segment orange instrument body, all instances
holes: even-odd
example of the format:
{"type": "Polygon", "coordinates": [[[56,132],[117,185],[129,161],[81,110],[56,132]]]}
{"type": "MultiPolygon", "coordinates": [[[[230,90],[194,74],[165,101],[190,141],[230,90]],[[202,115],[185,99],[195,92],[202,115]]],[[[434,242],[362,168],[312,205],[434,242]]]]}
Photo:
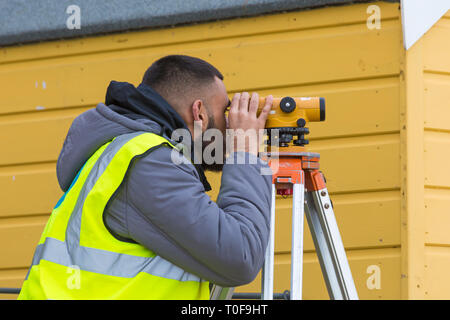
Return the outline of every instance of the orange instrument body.
{"type": "MultiPolygon", "coordinates": [[[[304,119],[306,123],[310,121],[314,122],[319,121],[325,121],[325,99],[320,97],[282,97],[284,98],[274,97],[273,100],[273,105],[268,117],[266,124],[266,128],[291,127],[298,127],[297,123],[298,119],[304,119]]],[[[258,110],[258,115],[264,106],[266,98],[260,98],[258,110]]]]}

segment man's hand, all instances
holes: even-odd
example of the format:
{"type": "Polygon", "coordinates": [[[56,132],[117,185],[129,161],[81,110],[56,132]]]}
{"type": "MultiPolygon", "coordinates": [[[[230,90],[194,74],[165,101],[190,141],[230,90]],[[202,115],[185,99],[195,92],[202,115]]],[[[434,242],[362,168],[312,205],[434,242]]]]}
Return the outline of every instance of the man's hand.
{"type": "Polygon", "coordinates": [[[228,116],[228,129],[232,129],[230,138],[234,140],[234,151],[244,151],[257,155],[260,143],[259,139],[259,130],[264,129],[267,118],[273,102],[273,98],[270,94],[266,99],[266,103],[258,117],[257,113],[259,102],[259,96],[257,93],[253,93],[250,100],[249,93],[243,92],[242,94],[238,93],[235,94],[232,100],[228,116]]]}

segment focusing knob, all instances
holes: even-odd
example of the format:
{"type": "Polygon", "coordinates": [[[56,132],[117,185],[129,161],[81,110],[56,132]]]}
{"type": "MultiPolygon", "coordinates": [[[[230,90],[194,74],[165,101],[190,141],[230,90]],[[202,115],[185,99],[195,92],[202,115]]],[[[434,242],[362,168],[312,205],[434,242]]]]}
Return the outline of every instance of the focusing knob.
{"type": "Polygon", "coordinates": [[[290,97],[284,97],[280,102],[280,107],[283,112],[288,113],[293,112],[296,107],[296,103],[294,99],[290,97]]]}
{"type": "Polygon", "coordinates": [[[306,120],[302,118],[299,118],[297,121],[297,126],[301,128],[305,127],[306,123],[306,120]]]}

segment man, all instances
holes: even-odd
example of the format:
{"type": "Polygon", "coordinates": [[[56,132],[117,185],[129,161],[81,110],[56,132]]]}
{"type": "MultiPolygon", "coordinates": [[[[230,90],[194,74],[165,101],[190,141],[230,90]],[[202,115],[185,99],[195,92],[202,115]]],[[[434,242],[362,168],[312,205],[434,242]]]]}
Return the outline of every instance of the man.
{"type": "MultiPolygon", "coordinates": [[[[251,282],[262,267],[269,234],[269,217],[271,201],[271,175],[261,175],[261,169],[267,169],[267,164],[261,161],[247,143],[236,143],[225,164],[217,163],[210,165],[192,163],[192,156],[181,164],[171,160],[174,152],[178,152],[177,141],[170,140],[174,131],[184,129],[194,137],[195,124],[199,124],[202,132],[214,128],[225,134],[226,129],[258,130],[263,128],[272,103],[271,95],[261,113],[257,118],[258,94],[235,94],[233,100],[229,101],[221,73],[207,62],[193,57],[175,55],[162,58],[152,64],[145,74],[142,83],[136,88],[129,83],[112,81],[107,90],[105,103],[83,113],[74,120],[66,138],[57,163],[57,177],[64,194],[54,209],[36,249],[32,264],[18,299],[209,299],[209,282],[227,287],[238,286],[251,282]],[[210,188],[203,169],[223,170],[220,192],[216,204],[206,193],[210,188]],[[244,157],[247,164],[231,164],[241,162],[244,157]]],[[[193,141],[180,141],[188,145],[193,141]]]]}

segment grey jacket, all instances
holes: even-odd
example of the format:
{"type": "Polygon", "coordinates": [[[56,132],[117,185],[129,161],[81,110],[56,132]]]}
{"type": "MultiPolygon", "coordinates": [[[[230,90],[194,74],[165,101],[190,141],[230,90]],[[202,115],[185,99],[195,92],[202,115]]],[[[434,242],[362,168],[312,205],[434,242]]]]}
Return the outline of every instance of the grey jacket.
{"type": "MultiPolygon", "coordinates": [[[[180,268],[201,278],[223,286],[239,286],[253,281],[262,266],[269,235],[269,220],[271,201],[271,176],[259,174],[262,168],[267,168],[267,164],[257,159],[258,164],[224,164],[220,190],[217,202],[213,202],[207,194],[196,170],[192,164],[174,164],[171,160],[171,148],[161,147],[132,163],[124,181],[104,212],[104,222],[109,231],[120,240],[139,243],[180,268]]],[[[122,134],[138,131],[161,133],[161,126],[153,120],[142,118],[124,116],[121,107],[100,104],[95,108],[84,112],[73,121],[60,154],[57,165],[57,177],[62,189],[66,191],[80,167],[101,145],[122,134]]],[[[252,156],[244,153],[235,153],[231,155],[237,163],[237,157],[252,156]]]]}

